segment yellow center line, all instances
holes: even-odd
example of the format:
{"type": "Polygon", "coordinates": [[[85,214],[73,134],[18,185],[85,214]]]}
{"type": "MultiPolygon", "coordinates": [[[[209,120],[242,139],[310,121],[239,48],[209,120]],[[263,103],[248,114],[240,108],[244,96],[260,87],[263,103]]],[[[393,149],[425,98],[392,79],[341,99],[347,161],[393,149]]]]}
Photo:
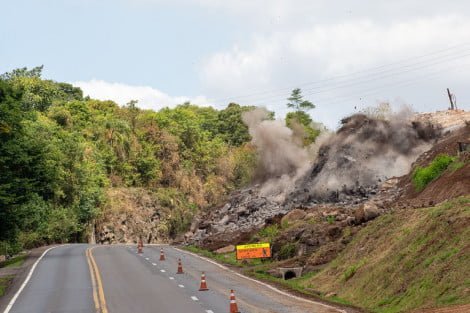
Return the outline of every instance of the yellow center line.
{"type": "MultiPolygon", "coordinates": [[[[97,284],[98,295],[99,301],[99,306],[101,309],[101,313],[108,313],[105,297],[103,287],[101,276],[97,265],[93,256],[92,251],[95,247],[93,247],[88,249],[88,255],[92,265],[93,271],[97,284]]],[[[97,302],[95,298],[95,307],[97,302]]]]}
{"type": "Polygon", "coordinates": [[[98,313],[99,313],[100,309],[100,306],[97,294],[96,286],[96,282],[93,269],[92,266],[89,254],[90,253],[90,249],[89,247],[86,251],[86,255],[90,273],[92,284],[93,294],[93,298],[95,305],[95,311],[98,313]]]}

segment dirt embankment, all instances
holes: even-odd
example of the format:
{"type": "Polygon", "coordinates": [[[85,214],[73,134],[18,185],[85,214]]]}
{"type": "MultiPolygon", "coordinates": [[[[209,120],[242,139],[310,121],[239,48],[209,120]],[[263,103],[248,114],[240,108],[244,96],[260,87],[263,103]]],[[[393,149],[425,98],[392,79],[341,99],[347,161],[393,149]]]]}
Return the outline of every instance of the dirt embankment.
{"type": "Polygon", "coordinates": [[[433,181],[423,190],[418,192],[412,183],[413,171],[399,179],[398,185],[403,191],[398,200],[396,206],[404,208],[409,207],[422,207],[435,204],[460,196],[470,194],[470,152],[459,153],[459,142],[466,142],[470,143],[470,124],[452,132],[448,133],[429,150],[422,154],[414,163],[412,168],[428,166],[438,155],[444,154],[456,157],[458,162],[462,164],[463,167],[457,170],[449,170],[445,172],[437,179],[433,181]]]}
{"type": "MultiPolygon", "coordinates": [[[[434,207],[398,210],[380,217],[359,231],[344,251],[322,271],[307,282],[323,293],[333,293],[354,304],[378,312],[400,312],[420,308],[470,303],[470,290],[468,286],[468,277],[464,274],[470,272],[470,196],[457,198],[434,207]]],[[[442,312],[453,312],[451,309],[442,312]]]]}

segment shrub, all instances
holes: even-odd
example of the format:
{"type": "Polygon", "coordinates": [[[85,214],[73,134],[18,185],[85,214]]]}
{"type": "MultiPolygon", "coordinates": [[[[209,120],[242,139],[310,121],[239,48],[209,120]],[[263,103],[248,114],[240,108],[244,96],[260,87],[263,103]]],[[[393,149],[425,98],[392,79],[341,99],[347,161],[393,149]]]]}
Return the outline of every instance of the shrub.
{"type": "Polygon", "coordinates": [[[288,243],[284,245],[283,245],[280,250],[279,253],[279,258],[282,259],[286,259],[290,258],[294,256],[296,251],[296,245],[293,243],[288,243]]]}
{"type": "Polygon", "coordinates": [[[445,154],[441,154],[436,157],[430,164],[429,166],[425,167],[418,167],[414,170],[412,178],[413,183],[416,190],[419,191],[423,190],[429,183],[439,177],[449,166],[453,161],[454,163],[455,158],[445,154]]]}
{"type": "Polygon", "coordinates": [[[329,224],[333,224],[336,220],[336,216],[332,215],[328,215],[326,218],[326,220],[329,224]]]}
{"type": "Polygon", "coordinates": [[[262,229],[258,232],[258,235],[263,238],[266,238],[270,240],[274,239],[279,233],[279,226],[276,224],[272,224],[274,225],[270,225],[262,229]]]}

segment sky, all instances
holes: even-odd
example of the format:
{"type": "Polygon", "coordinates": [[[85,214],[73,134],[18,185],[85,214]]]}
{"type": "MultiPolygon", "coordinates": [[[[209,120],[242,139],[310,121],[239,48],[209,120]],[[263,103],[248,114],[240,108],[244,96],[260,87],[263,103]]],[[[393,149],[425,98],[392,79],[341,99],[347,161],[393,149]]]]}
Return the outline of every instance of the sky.
{"type": "Polygon", "coordinates": [[[113,100],[123,105],[133,99],[139,100],[139,107],[157,109],[189,101],[195,104],[222,108],[231,102],[247,105],[265,106],[281,118],[287,113],[286,100],[293,88],[301,88],[305,97],[317,106],[309,112],[313,119],[333,128],[338,127],[340,118],[383,102],[389,102],[396,110],[405,104],[420,112],[443,110],[449,106],[446,89],[450,88],[460,108],[470,110],[470,1],[462,1],[410,0],[333,0],[58,0],[0,0],[0,73],[16,68],[44,65],[43,77],[76,85],[93,98],[113,100]]]}

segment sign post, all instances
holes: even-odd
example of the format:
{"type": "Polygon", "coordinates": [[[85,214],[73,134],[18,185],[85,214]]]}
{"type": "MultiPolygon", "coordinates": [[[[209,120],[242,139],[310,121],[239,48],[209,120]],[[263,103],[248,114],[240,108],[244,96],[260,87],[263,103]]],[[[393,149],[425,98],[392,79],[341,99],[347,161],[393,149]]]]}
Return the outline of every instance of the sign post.
{"type": "Polygon", "coordinates": [[[271,257],[271,251],[270,244],[268,243],[260,243],[256,244],[238,245],[236,247],[236,256],[237,260],[245,259],[260,258],[267,258],[271,257]]]}

